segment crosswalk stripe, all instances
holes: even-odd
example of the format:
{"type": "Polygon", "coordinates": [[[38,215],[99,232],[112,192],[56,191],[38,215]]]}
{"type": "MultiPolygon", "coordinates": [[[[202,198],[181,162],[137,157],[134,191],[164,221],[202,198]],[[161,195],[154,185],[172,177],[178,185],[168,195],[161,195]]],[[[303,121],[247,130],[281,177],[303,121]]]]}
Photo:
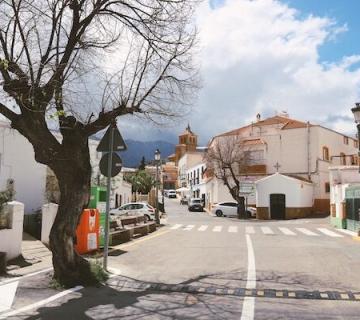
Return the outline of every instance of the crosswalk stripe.
{"type": "Polygon", "coordinates": [[[203,225],[199,227],[198,230],[199,231],[204,231],[209,227],[207,225],[203,225]]]}
{"type": "Polygon", "coordinates": [[[296,234],[296,233],[292,231],[288,228],[284,227],[278,227],[278,228],[282,233],[286,235],[295,236],[296,234]]]}
{"type": "Polygon", "coordinates": [[[317,228],[317,230],[318,230],[324,234],[327,235],[331,237],[343,237],[343,235],[341,235],[330,230],[325,228],[317,228]]]}
{"type": "Polygon", "coordinates": [[[221,232],[222,228],[222,226],[215,226],[212,231],[215,232],[221,232]]]}
{"type": "Polygon", "coordinates": [[[185,231],[189,231],[194,228],[194,225],[188,225],[182,229],[185,231]]]}
{"type": "Polygon", "coordinates": [[[245,231],[247,234],[255,234],[255,230],[254,227],[250,226],[246,226],[245,231]]]}
{"type": "Polygon", "coordinates": [[[270,227],[261,227],[262,232],[265,234],[274,234],[274,233],[271,229],[270,227]]]}
{"type": "Polygon", "coordinates": [[[296,228],[297,230],[306,235],[311,236],[319,236],[319,235],[305,228],[296,228]]]}
{"type": "Polygon", "coordinates": [[[170,228],[170,229],[174,230],[179,228],[183,225],[181,224],[175,224],[175,225],[170,228]]]}
{"type": "Polygon", "coordinates": [[[239,232],[238,231],[238,227],[236,226],[229,226],[228,231],[228,232],[233,233],[239,232]]]}

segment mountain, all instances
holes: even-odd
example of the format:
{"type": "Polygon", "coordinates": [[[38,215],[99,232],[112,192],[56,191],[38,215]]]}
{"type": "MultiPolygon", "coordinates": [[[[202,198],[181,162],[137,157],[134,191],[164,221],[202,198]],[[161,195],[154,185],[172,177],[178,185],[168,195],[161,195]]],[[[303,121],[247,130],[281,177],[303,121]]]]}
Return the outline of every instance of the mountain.
{"type": "Polygon", "coordinates": [[[125,140],[127,146],[127,150],[119,153],[119,155],[123,162],[123,166],[128,167],[132,167],[136,168],[140,163],[142,157],[144,156],[146,162],[150,162],[150,161],[154,160],[154,153],[156,149],[160,150],[162,159],[166,158],[175,152],[175,145],[171,143],[164,141],[147,141],[145,142],[133,140],[125,140]]]}

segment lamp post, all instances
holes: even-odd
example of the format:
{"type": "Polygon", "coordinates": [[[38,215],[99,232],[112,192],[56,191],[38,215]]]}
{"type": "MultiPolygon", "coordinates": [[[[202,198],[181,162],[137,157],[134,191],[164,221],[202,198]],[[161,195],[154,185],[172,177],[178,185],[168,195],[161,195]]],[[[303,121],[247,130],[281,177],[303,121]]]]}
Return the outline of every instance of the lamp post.
{"type": "Polygon", "coordinates": [[[160,224],[159,211],[158,197],[159,179],[159,165],[161,157],[161,154],[159,149],[156,149],[154,156],[155,156],[156,170],[156,191],[155,198],[156,205],[155,212],[155,219],[157,224],[160,224]]]}
{"type": "MultiPolygon", "coordinates": [[[[360,158],[360,103],[358,102],[359,103],[355,103],[355,107],[350,110],[352,111],[354,116],[355,122],[357,124],[357,128],[358,134],[357,132],[358,144],[358,149],[359,147],[358,155],[360,158]]],[[[360,162],[359,164],[359,173],[360,171],[360,162]]]]}

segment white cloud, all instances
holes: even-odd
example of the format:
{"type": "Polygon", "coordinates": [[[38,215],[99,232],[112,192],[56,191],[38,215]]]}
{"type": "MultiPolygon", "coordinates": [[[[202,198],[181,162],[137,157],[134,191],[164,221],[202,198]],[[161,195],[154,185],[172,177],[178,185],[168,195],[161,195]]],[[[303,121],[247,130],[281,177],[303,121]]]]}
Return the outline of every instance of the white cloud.
{"type": "Polygon", "coordinates": [[[198,23],[200,32],[201,54],[200,58],[204,84],[198,103],[194,108],[194,114],[191,121],[194,129],[202,138],[203,142],[211,136],[224,131],[242,126],[252,120],[258,112],[264,115],[273,115],[275,111],[287,110],[292,118],[323,124],[347,133],[355,127],[350,120],[344,121],[344,116],[351,116],[350,108],[359,97],[360,79],[360,70],[354,65],[360,62],[360,56],[345,57],[339,62],[319,63],[319,47],[339,36],[342,32],[346,32],[347,27],[337,25],[335,21],[326,17],[309,16],[301,19],[299,12],[276,0],[229,0],[224,5],[213,10],[207,3],[203,3],[198,13],[198,23]],[[337,121],[337,116],[343,117],[337,121]]]}

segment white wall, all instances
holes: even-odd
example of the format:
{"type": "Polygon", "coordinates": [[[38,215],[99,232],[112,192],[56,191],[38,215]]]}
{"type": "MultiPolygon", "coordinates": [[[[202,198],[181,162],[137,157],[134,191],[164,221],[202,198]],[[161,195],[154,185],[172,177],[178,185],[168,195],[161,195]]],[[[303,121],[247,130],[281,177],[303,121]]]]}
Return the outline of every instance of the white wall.
{"type": "Polygon", "coordinates": [[[313,188],[312,184],[302,181],[281,175],[277,173],[271,176],[260,180],[256,182],[256,207],[270,207],[270,194],[276,193],[285,194],[286,198],[286,207],[290,207],[294,208],[299,207],[312,207],[313,203],[313,188]]]}
{"type": "Polygon", "coordinates": [[[8,214],[9,220],[9,229],[0,229],[0,251],[6,252],[6,260],[10,260],[18,257],[21,253],[21,247],[23,231],[24,205],[19,202],[13,201],[4,205],[4,211],[8,214]]]}
{"type": "Polygon", "coordinates": [[[6,189],[6,183],[9,178],[14,179],[15,196],[15,200],[19,201],[25,204],[25,213],[30,213],[41,208],[44,200],[46,176],[46,166],[40,164],[35,161],[33,147],[26,139],[15,130],[8,127],[9,125],[4,122],[0,122],[0,190],[6,189]]]}

